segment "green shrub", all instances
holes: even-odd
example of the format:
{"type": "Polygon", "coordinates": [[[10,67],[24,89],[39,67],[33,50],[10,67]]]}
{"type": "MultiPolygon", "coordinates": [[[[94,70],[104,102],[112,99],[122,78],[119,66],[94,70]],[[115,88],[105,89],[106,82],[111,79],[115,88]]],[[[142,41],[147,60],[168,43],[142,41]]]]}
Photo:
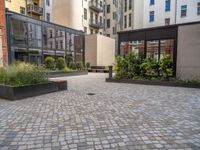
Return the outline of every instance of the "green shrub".
{"type": "Polygon", "coordinates": [[[64,67],[63,71],[66,72],[71,72],[72,70],[70,68],[66,67],[64,67]]]}
{"type": "Polygon", "coordinates": [[[49,56],[45,58],[45,67],[50,70],[54,70],[55,68],[55,59],[53,57],[49,56]]]}
{"type": "Polygon", "coordinates": [[[41,66],[37,67],[37,66],[25,63],[16,63],[18,64],[13,64],[5,68],[0,70],[0,75],[1,81],[0,79],[0,84],[16,86],[27,85],[34,84],[43,83],[48,81],[48,75],[45,69],[42,67],[41,66]],[[2,77],[4,78],[1,78],[2,77]]]}
{"type": "Polygon", "coordinates": [[[170,76],[172,76],[173,71],[173,67],[172,69],[173,65],[172,60],[170,56],[171,55],[164,55],[164,56],[161,60],[160,58],[159,65],[159,69],[163,77],[168,80],[170,76]]]}
{"type": "Polygon", "coordinates": [[[82,70],[83,68],[83,67],[82,63],[78,63],[80,62],[76,63],[76,69],[78,70],[82,70]]]}
{"type": "Polygon", "coordinates": [[[140,68],[141,60],[141,59],[138,54],[137,54],[133,52],[132,52],[128,54],[126,58],[127,59],[128,67],[128,76],[129,78],[133,78],[135,76],[139,76],[141,72],[140,68]]]}
{"type": "Polygon", "coordinates": [[[74,62],[70,62],[68,65],[69,68],[73,70],[76,70],[76,63],[74,62]]]}
{"type": "Polygon", "coordinates": [[[156,59],[151,58],[148,58],[144,59],[142,64],[140,65],[141,73],[142,76],[148,76],[153,77],[151,76],[156,76],[158,72],[159,65],[156,59]]]}
{"type": "Polygon", "coordinates": [[[88,61],[86,64],[86,68],[89,69],[90,67],[90,63],[88,61]]]}
{"type": "Polygon", "coordinates": [[[59,57],[56,62],[56,68],[60,70],[63,70],[65,67],[66,66],[65,61],[63,57],[59,57]]]}
{"type": "Polygon", "coordinates": [[[115,77],[118,78],[128,78],[128,63],[126,59],[121,56],[117,56],[116,59],[116,63],[115,67],[114,67],[116,72],[115,77]]]}

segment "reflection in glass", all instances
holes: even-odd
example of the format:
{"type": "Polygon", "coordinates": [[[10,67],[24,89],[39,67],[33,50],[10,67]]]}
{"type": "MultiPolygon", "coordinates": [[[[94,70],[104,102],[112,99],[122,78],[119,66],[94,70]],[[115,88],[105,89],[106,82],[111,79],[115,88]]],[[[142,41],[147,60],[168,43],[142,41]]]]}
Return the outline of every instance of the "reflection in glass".
{"type": "Polygon", "coordinates": [[[147,41],[147,48],[146,57],[148,58],[152,58],[158,60],[159,58],[158,49],[159,51],[159,41],[157,40],[153,40],[155,41],[147,41]]]}
{"type": "Polygon", "coordinates": [[[131,52],[135,52],[135,53],[140,55],[142,58],[144,55],[144,41],[130,41],[128,42],[121,42],[120,47],[120,54],[123,56],[125,56],[131,52]]]}

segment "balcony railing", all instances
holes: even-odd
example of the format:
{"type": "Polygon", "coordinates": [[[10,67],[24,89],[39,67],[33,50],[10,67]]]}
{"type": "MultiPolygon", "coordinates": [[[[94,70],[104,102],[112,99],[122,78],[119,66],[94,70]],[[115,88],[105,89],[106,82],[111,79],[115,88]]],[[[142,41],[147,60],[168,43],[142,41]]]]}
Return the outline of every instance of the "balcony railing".
{"type": "Polygon", "coordinates": [[[90,20],[90,26],[94,28],[100,29],[104,27],[104,24],[102,22],[98,22],[100,21],[93,19],[95,20],[91,19],[90,20]]]}
{"type": "Polygon", "coordinates": [[[33,13],[39,15],[43,15],[43,8],[40,7],[36,5],[32,4],[28,4],[27,9],[28,13],[33,13]]]}
{"type": "Polygon", "coordinates": [[[103,12],[103,6],[101,5],[99,5],[101,4],[93,0],[91,0],[89,4],[90,9],[91,9],[97,12],[103,12]]]}

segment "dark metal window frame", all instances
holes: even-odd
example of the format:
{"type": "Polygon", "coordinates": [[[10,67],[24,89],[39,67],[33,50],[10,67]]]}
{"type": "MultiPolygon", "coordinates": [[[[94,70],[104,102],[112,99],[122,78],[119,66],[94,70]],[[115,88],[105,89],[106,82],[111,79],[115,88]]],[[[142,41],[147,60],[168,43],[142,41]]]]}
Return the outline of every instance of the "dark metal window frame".
{"type": "Polygon", "coordinates": [[[144,41],[144,56],[146,59],[147,49],[147,43],[148,41],[157,40],[159,41],[159,48],[158,52],[160,53],[161,49],[160,44],[161,40],[166,40],[173,39],[174,41],[173,58],[173,75],[175,78],[176,74],[177,54],[177,46],[178,30],[178,26],[176,25],[172,25],[174,26],[160,27],[145,29],[135,30],[131,31],[119,32],[118,35],[118,55],[120,55],[120,46],[121,42],[136,41],[144,41]]]}

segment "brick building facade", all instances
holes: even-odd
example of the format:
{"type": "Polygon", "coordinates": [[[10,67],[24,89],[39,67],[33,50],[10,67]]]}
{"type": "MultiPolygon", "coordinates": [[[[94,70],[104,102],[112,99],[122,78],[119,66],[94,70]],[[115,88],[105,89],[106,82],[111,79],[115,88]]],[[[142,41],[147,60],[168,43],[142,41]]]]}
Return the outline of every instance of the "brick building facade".
{"type": "Polygon", "coordinates": [[[6,27],[5,12],[5,2],[4,0],[0,0],[0,34],[1,38],[0,39],[1,44],[0,51],[1,49],[0,54],[1,52],[0,57],[0,64],[1,66],[3,62],[3,65],[7,64],[7,49],[6,34],[6,27]]]}

